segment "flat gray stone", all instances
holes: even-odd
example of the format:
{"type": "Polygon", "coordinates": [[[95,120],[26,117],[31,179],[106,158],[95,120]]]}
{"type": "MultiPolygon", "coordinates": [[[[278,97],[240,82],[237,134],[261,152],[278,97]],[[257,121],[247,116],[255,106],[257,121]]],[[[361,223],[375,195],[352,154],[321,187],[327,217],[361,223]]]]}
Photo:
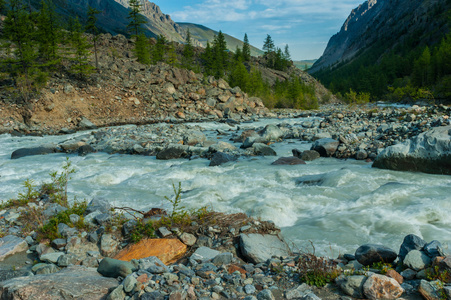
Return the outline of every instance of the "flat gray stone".
{"type": "Polygon", "coordinates": [[[354,298],[363,299],[364,297],[363,286],[367,278],[367,277],[363,275],[358,275],[348,276],[340,275],[335,281],[337,285],[341,288],[344,293],[354,298]]]}
{"type": "Polygon", "coordinates": [[[122,261],[110,258],[106,257],[108,258],[105,258],[101,261],[97,270],[99,273],[106,277],[112,277],[116,278],[120,276],[125,278],[127,276],[132,273],[135,268],[130,262],[122,261]]]}
{"type": "Polygon", "coordinates": [[[160,274],[169,272],[169,268],[157,257],[152,256],[150,257],[144,258],[139,260],[139,269],[144,270],[145,270],[150,273],[155,274],[160,274]]]}
{"type": "Polygon", "coordinates": [[[432,261],[430,257],[426,255],[423,251],[415,250],[411,250],[406,256],[404,259],[403,263],[412,270],[419,271],[424,269],[432,263],[432,261]]]}
{"type": "Polygon", "coordinates": [[[59,258],[65,254],[64,252],[53,252],[55,253],[50,253],[44,254],[40,256],[40,260],[44,262],[54,263],[55,264],[57,263],[59,258]]]}
{"type": "Polygon", "coordinates": [[[386,263],[391,263],[397,259],[397,253],[393,250],[383,245],[375,244],[366,244],[359,247],[355,252],[355,256],[358,262],[366,266],[370,266],[375,263],[381,262],[386,263]]]}
{"type": "Polygon", "coordinates": [[[24,251],[28,249],[28,243],[23,239],[16,236],[10,235],[8,235],[0,239],[0,261],[2,261],[8,256],[24,251]]]}
{"type": "Polygon", "coordinates": [[[240,234],[240,248],[243,255],[247,260],[253,263],[257,264],[265,261],[269,259],[273,256],[287,256],[291,254],[291,252],[287,244],[277,236],[273,235],[251,234],[240,234]]]}
{"type": "Polygon", "coordinates": [[[0,292],[2,299],[33,299],[37,300],[56,299],[63,299],[73,299],[96,300],[105,299],[111,289],[119,285],[116,279],[103,277],[93,269],[80,266],[70,266],[57,273],[24,277],[20,277],[0,282],[0,292]]]}
{"type": "Polygon", "coordinates": [[[191,256],[190,258],[193,259],[198,262],[205,262],[214,259],[218,254],[219,256],[220,252],[216,250],[211,249],[207,247],[199,247],[191,256]]]}

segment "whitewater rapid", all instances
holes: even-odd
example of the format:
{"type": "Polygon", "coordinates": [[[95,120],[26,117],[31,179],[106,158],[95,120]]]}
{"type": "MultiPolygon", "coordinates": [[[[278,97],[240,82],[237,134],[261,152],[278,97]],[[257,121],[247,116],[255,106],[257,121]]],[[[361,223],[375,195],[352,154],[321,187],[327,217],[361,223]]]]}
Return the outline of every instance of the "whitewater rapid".
{"type": "MultiPolygon", "coordinates": [[[[451,176],[446,176],[384,170],[371,168],[371,163],[353,160],[339,160],[332,158],[321,158],[303,165],[291,166],[275,166],[270,164],[278,157],[262,157],[240,158],[238,162],[210,168],[206,159],[158,161],[155,157],[144,156],[95,153],[82,157],[74,155],[58,154],[25,157],[11,161],[10,156],[15,149],[51,143],[60,143],[75,135],[81,135],[87,132],[80,132],[70,136],[14,137],[7,134],[0,135],[0,201],[16,197],[23,188],[22,184],[27,178],[39,183],[50,180],[49,172],[60,170],[68,156],[76,171],[69,183],[68,193],[71,201],[90,200],[95,197],[102,197],[116,206],[130,206],[137,209],[148,210],[153,207],[171,208],[164,196],[172,197],[173,193],[172,185],[181,182],[183,203],[187,209],[207,206],[217,211],[230,213],[243,212],[254,217],[273,221],[280,227],[285,238],[295,250],[312,251],[311,242],[315,247],[316,253],[334,257],[341,253],[353,253],[359,245],[366,243],[381,243],[398,250],[404,236],[413,232],[428,241],[439,240],[443,244],[446,252],[451,241],[451,176]],[[308,179],[306,184],[299,183],[308,179]]],[[[312,144],[297,140],[289,140],[271,145],[280,157],[291,156],[291,149],[308,150],[312,144]]],[[[217,130],[225,132],[231,129],[229,125],[214,123],[197,124],[202,126],[210,139],[229,141],[227,136],[216,136],[217,130]]],[[[282,121],[266,120],[258,123],[239,125],[244,129],[282,121]]],[[[283,120],[295,126],[300,119],[283,120]]]]}

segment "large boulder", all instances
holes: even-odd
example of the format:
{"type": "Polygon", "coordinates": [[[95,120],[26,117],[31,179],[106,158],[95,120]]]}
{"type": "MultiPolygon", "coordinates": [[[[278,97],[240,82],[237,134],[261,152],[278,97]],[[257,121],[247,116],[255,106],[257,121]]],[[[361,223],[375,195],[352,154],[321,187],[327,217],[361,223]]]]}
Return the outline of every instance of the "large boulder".
{"type": "Polygon", "coordinates": [[[273,256],[289,256],[291,252],[287,244],[282,239],[275,235],[261,234],[240,234],[240,249],[244,257],[249,261],[256,264],[264,262],[269,259],[273,256]]]}
{"type": "Polygon", "coordinates": [[[400,297],[404,291],[404,290],[396,280],[383,275],[377,274],[373,274],[366,280],[363,286],[363,290],[366,297],[371,300],[380,299],[396,299],[400,297]]]}
{"type": "Polygon", "coordinates": [[[375,263],[381,262],[386,263],[392,263],[397,257],[397,253],[393,250],[383,245],[373,244],[366,244],[359,247],[355,252],[355,256],[358,262],[366,266],[370,266],[375,263]]]}
{"type": "Polygon", "coordinates": [[[160,160],[166,160],[184,158],[189,156],[188,151],[188,146],[184,145],[176,144],[170,144],[156,155],[156,158],[160,160]]]}
{"type": "Polygon", "coordinates": [[[339,141],[337,141],[331,138],[324,138],[316,140],[312,146],[311,150],[314,150],[318,152],[322,157],[329,157],[333,155],[336,152],[339,145],[339,141]]]}
{"type": "Polygon", "coordinates": [[[415,250],[421,250],[426,244],[426,243],[422,238],[418,236],[413,234],[409,234],[404,238],[403,242],[400,247],[399,253],[399,257],[402,262],[406,256],[410,251],[415,250]]]}
{"type": "Polygon", "coordinates": [[[294,165],[307,164],[303,160],[297,157],[293,156],[289,157],[282,157],[273,162],[272,165],[294,165]]]}
{"type": "Polygon", "coordinates": [[[95,269],[82,266],[70,266],[57,273],[23,277],[19,277],[4,281],[0,283],[0,298],[13,300],[26,299],[44,300],[45,299],[75,299],[96,300],[105,299],[111,289],[116,287],[119,282],[115,279],[102,277],[95,269]]]}
{"type": "Polygon", "coordinates": [[[362,299],[364,298],[363,287],[364,284],[367,279],[367,277],[363,275],[359,275],[347,276],[341,275],[335,280],[336,284],[340,287],[343,292],[350,296],[355,298],[362,299]]]}
{"type": "Polygon", "coordinates": [[[14,151],[11,155],[11,159],[17,159],[23,157],[29,156],[38,155],[50,154],[60,152],[59,148],[55,145],[44,145],[40,146],[31,148],[22,148],[14,151]]]}
{"type": "Polygon", "coordinates": [[[402,171],[413,171],[436,174],[444,174],[451,175],[451,126],[442,126],[423,133],[412,139],[406,141],[406,142],[388,147],[376,157],[373,167],[402,171]]]}
{"type": "Polygon", "coordinates": [[[411,269],[416,270],[414,271],[419,271],[424,269],[432,263],[432,261],[430,257],[426,255],[423,251],[415,250],[411,250],[405,257],[403,261],[404,265],[411,269]]]}
{"type": "Polygon", "coordinates": [[[28,249],[28,245],[26,241],[23,239],[13,235],[8,235],[0,239],[0,261],[2,261],[8,256],[24,251],[28,249]]]}
{"type": "Polygon", "coordinates": [[[237,159],[237,157],[236,156],[221,152],[218,152],[214,153],[211,159],[209,166],[218,166],[224,164],[228,162],[236,161],[237,159]]]}

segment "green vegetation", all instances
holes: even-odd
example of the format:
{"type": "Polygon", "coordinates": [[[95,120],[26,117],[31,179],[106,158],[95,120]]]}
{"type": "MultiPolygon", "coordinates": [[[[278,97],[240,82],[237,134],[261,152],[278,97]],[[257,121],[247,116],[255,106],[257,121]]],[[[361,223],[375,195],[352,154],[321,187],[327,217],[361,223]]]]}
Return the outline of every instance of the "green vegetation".
{"type": "Polygon", "coordinates": [[[305,254],[300,258],[298,263],[299,273],[301,281],[313,286],[322,287],[329,283],[333,282],[340,274],[340,271],[336,267],[328,258],[318,257],[313,254],[305,254]]]}

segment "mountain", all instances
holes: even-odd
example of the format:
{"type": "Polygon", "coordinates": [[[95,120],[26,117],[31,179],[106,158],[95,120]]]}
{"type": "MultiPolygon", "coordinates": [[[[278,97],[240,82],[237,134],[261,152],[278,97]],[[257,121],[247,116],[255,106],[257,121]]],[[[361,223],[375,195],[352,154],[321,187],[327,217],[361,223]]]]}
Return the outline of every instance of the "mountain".
{"type": "Polygon", "coordinates": [[[344,91],[350,88],[360,91],[381,94],[382,89],[392,85],[404,78],[410,81],[399,87],[411,85],[418,88],[432,85],[432,81],[441,80],[444,74],[437,74],[429,79],[428,83],[415,82],[415,64],[421,64],[420,59],[427,46],[430,57],[430,65],[433,61],[432,56],[439,56],[438,49],[444,39],[447,44],[446,34],[450,31],[450,24],[449,13],[451,9],[451,0],[368,0],[354,9],[346,20],[338,33],[331,37],[323,54],[309,71],[327,85],[331,85],[337,91],[344,91]]]}
{"type": "MultiPolygon", "coordinates": [[[[212,42],[214,38],[218,33],[218,32],[206,27],[202,25],[195,24],[189,23],[176,23],[186,31],[190,31],[192,38],[198,41],[202,47],[206,47],[207,42],[212,42]]],[[[228,49],[234,52],[237,46],[242,48],[244,42],[240,40],[229,35],[224,33],[225,39],[227,43],[228,49]]],[[[251,45],[251,56],[263,56],[264,52],[261,50],[251,45]]]]}

